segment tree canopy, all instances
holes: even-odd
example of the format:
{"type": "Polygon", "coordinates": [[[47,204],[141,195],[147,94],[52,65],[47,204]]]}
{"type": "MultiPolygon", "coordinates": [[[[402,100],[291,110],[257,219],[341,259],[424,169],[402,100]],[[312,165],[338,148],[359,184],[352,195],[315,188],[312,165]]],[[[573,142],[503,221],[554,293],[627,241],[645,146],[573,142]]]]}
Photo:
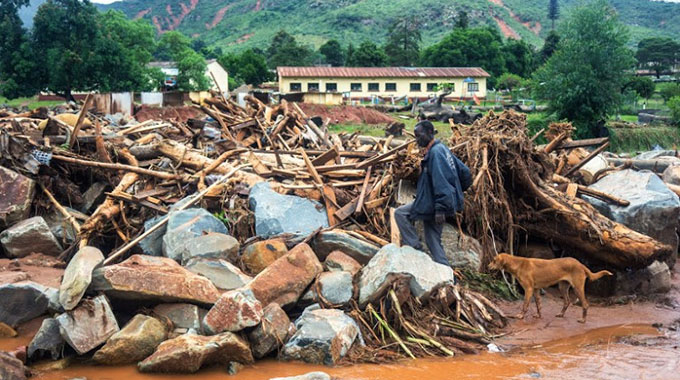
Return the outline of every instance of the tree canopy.
{"type": "Polygon", "coordinates": [[[364,41],[352,54],[351,56],[348,56],[347,66],[354,67],[380,67],[387,66],[388,58],[383,49],[378,46],[374,43],[369,41],[364,41]]]}
{"type": "Polygon", "coordinates": [[[640,68],[646,68],[650,69],[656,73],[657,79],[665,71],[669,70],[672,66],[680,61],[680,43],[670,38],[653,37],[641,40],[638,44],[638,49],[636,53],[636,57],[640,68]]]}
{"type": "Polygon", "coordinates": [[[597,123],[602,121],[621,104],[621,90],[626,80],[626,72],[632,68],[634,64],[632,53],[626,46],[628,39],[628,30],[619,20],[615,12],[605,0],[597,0],[590,4],[577,8],[562,24],[560,45],[544,66],[536,72],[535,78],[539,85],[535,87],[539,96],[548,101],[549,109],[560,118],[568,119],[577,126],[577,132],[581,137],[597,135],[597,123]]]}
{"type": "Polygon", "coordinates": [[[343,50],[339,42],[334,39],[332,39],[321,45],[319,49],[319,53],[324,57],[324,62],[333,66],[343,66],[345,59],[345,55],[343,50]]]}
{"type": "Polygon", "coordinates": [[[271,75],[267,66],[266,59],[263,55],[258,53],[251,49],[249,49],[239,54],[226,54],[221,56],[218,61],[229,73],[230,79],[234,79],[234,85],[238,86],[245,83],[246,84],[258,85],[271,79],[271,75]]]}
{"type": "Polygon", "coordinates": [[[419,23],[415,17],[405,17],[395,21],[390,27],[388,31],[388,39],[384,49],[388,62],[392,66],[414,66],[418,62],[420,50],[420,44],[422,40],[419,23]]]}
{"type": "Polygon", "coordinates": [[[0,46],[0,95],[12,98],[31,95],[39,90],[35,64],[33,50],[26,32],[18,15],[18,8],[28,4],[28,0],[3,0],[0,4],[0,46]]]}
{"type": "Polygon", "coordinates": [[[552,55],[557,48],[560,40],[559,34],[555,30],[551,30],[545,39],[544,44],[539,53],[541,58],[542,62],[546,62],[552,55]]]}
{"type": "Polygon", "coordinates": [[[303,45],[299,44],[292,35],[281,29],[273,38],[267,50],[267,59],[269,67],[274,69],[279,66],[304,66],[309,64],[312,56],[312,50],[303,45]]]}
{"type": "Polygon", "coordinates": [[[524,78],[531,76],[537,66],[536,53],[531,45],[521,40],[510,39],[502,46],[502,51],[504,55],[505,65],[506,71],[524,78]]]}
{"type": "Polygon", "coordinates": [[[559,17],[559,7],[558,0],[549,0],[548,11],[548,19],[550,19],[552,23],[551,29],[554,30],[555,26],[555,22],[559,17]]]}

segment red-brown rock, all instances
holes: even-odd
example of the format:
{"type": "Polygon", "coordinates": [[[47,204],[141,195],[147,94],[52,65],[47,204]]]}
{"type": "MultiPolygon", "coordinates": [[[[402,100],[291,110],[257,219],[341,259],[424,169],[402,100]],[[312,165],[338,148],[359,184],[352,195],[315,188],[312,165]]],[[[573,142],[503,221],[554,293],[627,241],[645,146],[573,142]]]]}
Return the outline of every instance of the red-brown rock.
{"type": "Polygon", "coordinates": [[[254,243],[246,247],[242,255],[242,260],[246,267],[251,273],[255,274],[259,273],[279,258],[288,253],[288,249],[283,241],[278,239],[272,239],[254,243]]]}
{"type": "Polygon", "coordinates": [[[307,244],[303,243],[296,246],[286,255],[278,259],[270,265],[250,282],[246,287],[252,290],[256,298],[263,304],[267,305],[273,302],[277,303],[283,307],[295,303],[305,289],[323,269],[316,255],[307,244]]]}
{"type": "Polygon", "coordinates": [[[337,250],[330,253],[325,260],[324,263],[325,268],[329,271],[345,271],[350,272],[354,276],[363,267],[360,263],[351,257],[341,251],[337,250]]]}
{"type": "Polygon", "coordinates": [[[182,267],[175,261],[169,258],[140,255],[134,255],[120,264],[103,267],[94,271],[91,286],[92,291],[102,291],[114,298],[168,302],[185,302],[212,305],[219,298],[220,292],[209,279],[195,274],[182,267]]]}
{"type": "Polygon", "coordinates": [[[30,207],[33,198],[35,186],[35,182],[29,178],[6,168],[0,166],[0,230],[4,229],[16,223],[29,217],[30,207]]]}
{"type": "Polygon", "coordinates": [[[16,358],[12,355],[6,352],[0,351],[0,379],[5,380],[26,380],[26,370],[23,364],[20,360],[16,358]]]}
{"type": "Polygon", "coordinates": [[[263,310],[261,304],[255,297],[250,289],[243,289],[225,292],[206,315],[203,324],[209,334],[215,334],[227,331],[236,332],[248,327],[254,326],[260,323],[263,314],[263,310]]]}

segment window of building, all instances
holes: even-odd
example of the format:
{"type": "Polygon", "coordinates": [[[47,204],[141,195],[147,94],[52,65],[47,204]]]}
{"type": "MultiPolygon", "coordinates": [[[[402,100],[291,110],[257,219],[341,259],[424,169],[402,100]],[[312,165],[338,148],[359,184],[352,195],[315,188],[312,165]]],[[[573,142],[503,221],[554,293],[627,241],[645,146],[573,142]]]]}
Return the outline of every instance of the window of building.
{"type": "Polygon", "coordinates": [[[318,92],[319,90],[319,84],[318,82],[314,83],[311,83],[311,82],[307,84],[307,91],[310,92],[318,92]]]}
{"type": "Polygon", "coordinates": [[[350,90],[354,92],[361,92],[362,90],[362,83],[351,83],[350,86],[350,90]]]}
{"type": "Polygon", "coordinates": [[[379,83],[375,82],[371,83],[368,83],[368,91],[378,92],[379,90],[379,83]]]}
{"type": "Polygon", "coordinates": [[[438,83],[427,83],[426,88],[427,88],[427,92],[435,92],[437,91],[438,83]]]}
{"type": "Polygon", "coordinates": [[[410,83],[410,92],[420,92],[421,90],[421,84],[419,83],[410,83]]]}
{"type": "Polygon", "coordinates": [[[468,92],[475,92],[479,91],[479,84],[477,83],[468,83],[468,92]]]}
{"type": "Polygon", "coordinates": [[[337,92],[337,83],[326,83],[325,88],[326,88],[326,92],[337,92]]]}
{"type": "Polygon", "coordinates": [[[396,83],[385,83],[385,91],[395,91],[397,90],[397,86],[396,83]]]}
{"type": "Polygon", "coordinates": [[[298,92],[302,91],[302,87],[300,82],[291,82],[290,85],[290,91],[293,92],[298,92]]]}
{"type": "Polygon", "coordinates": [[[447,83],[448,90],[449,88],[451,92],[455,92],[455,83],[447,83]]]}

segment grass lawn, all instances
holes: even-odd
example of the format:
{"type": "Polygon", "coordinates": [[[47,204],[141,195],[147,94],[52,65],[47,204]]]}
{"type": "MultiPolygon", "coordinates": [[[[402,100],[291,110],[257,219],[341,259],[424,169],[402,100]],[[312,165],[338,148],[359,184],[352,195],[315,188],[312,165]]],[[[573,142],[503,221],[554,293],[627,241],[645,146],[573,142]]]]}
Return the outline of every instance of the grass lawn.
{"type": "MultiPolygon", "coordinates": [[[[329,131],[333,133],[340,133],[342,132],[353,133],[357,131],[362,135],[378,137],[385,137],[384,125],[380,124],[375,125],[367,124],[329,124],[329,131]]],[[[388,115],[392,116],[397,121],[405,124],[405,130],[413,132],[415,126],[418,121],[417,118],[411,116],[409,112],[402,112],[400,113],[392,113],[388,115]],[[408,116],[408,119],[398,117],[398,115],[408,116]]],[[[436,137],[441,140],[447,140],[451,135],[451,130],[448,123],[443,123],[436,121],[432,121],[437,131],[436,137]]]]}
{"type": "Polygon", "coordinates": [[[4,97],[0,97],[0,107],[5,105],[11,107],[17,107],[15,108],[26,106],[30,109],[34,109],[42,106],[49,107],[65,103],[62,101],[38,101],[37,97],[26,97],[13,99],[11,100],[4,97]]]}

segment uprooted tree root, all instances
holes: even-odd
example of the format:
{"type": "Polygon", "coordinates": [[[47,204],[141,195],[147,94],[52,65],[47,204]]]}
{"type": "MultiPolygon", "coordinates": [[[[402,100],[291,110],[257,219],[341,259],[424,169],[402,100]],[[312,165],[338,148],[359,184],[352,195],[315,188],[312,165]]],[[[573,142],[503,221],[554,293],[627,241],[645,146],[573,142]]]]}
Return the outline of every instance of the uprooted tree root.
{"type": "Polygon", "coordinates": [[[435,356],[451,356],[477,353],[484,349],[494,338],[493,332],[506,326],[507,320],[502,311],[490,301],[480,294],[456,285],[448,285],[435,290],[422,302],[412,295],[409,286],[410,278],[403,276],[396,279],[382,297],[378,301],[368,304],[362,310],[355,303],[350,314],[360,326],[366,347],[355,346],[344,360],[348,363],[366,362],[377,363],[390,362],[398,359],[435,356]]]}

